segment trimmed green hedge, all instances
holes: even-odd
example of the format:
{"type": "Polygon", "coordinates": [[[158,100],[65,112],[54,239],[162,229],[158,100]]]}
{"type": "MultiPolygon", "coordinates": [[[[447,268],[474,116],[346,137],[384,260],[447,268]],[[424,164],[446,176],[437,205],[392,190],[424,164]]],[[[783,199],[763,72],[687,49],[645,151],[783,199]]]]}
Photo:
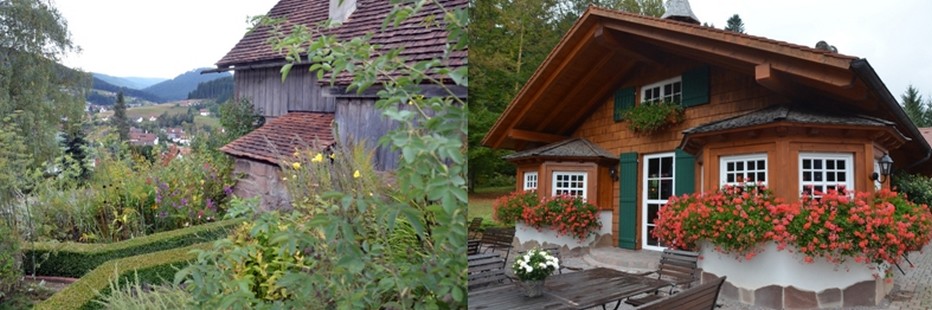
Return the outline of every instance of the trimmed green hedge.
{"type": "Polygon", "coordinates": [[[111,260],[182,247],[193,244],[216,240],[226,236],[230,228],[243,221],[240,219],[232,219],[224,221],[199,225],[182,229],[159,233],[114,243],[106,244],[96,244],[44,242],[32,244],[26,243],[23,247],[24,258],[23,263],[25,273],[31,274],[33,263],[31,255],[35,254],[37,264],[36,275],[48,276],[80,277],[104,263],[111,260]]]}
{"type": "Polygon", "coordinates": [[[102,305],[93,301],[99,293],[108,294],[111,282],[117,274],[123,282],[138,275],[141,283],[159,283],[163,281],[172,281],[177,269],[182,268],[197,257],[191,250],[196,249],[206,250],[212,247],[212,242],[205,242],[185,247],[118,259],[109,261],[101,265],[47,300],[37,305],[34,309],[101,309],[102,305]]]}

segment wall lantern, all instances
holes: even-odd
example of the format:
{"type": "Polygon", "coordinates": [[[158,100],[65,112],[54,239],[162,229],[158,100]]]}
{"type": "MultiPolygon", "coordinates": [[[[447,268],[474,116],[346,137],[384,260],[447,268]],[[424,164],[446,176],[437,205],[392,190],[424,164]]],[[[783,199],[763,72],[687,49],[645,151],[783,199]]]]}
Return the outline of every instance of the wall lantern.
{"type": "Polygon", "coordinates": [[[892,169],[893,161],[889,155],[885,153],[885,154],[879,161],[880,169],[880,173],[875,172],[871,175],[871,179],[875,181],[882,183],[886,181],[890,175],[892,169]]]}
{"type": "Polygon", "coordinates": [[[616,168],[610,168],[609,172],[610,174],[611,179],[614,181],[618,181],[619,178],[618,173],[618,169],[616,168]]]}

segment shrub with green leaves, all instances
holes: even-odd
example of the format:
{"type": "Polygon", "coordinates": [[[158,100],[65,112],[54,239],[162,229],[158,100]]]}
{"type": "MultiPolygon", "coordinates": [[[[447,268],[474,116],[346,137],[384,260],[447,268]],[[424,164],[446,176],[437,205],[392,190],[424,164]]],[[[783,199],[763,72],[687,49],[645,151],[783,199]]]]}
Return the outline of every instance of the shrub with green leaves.
{"type": "Polygon", "coordinates": [[[8,296],[18,283],[22,273],[20,267],[21,257],[19,236],[4,221],[0,220],[0,303],[8,296]]]}
{"type": "Polygon", "coordinates": [[[683,120],[684,109],[679,103],[670,101],[664,101],[653,103],[642,103],[628,110],[624,114],[624,118],[628,123],[628,127],[633,131],[640,133],[652,133],[670,124],[678,123],[683,120]]]}
{"type": "Polygon", "coordinates": [[[909,200],[917,204],[921,204],[932,205],[932,178],[920,174],[896,173],[891,177],[893,188],[901,194],[905,194],[909,200]]]}
{"type": "Polygon", "coordinates": [[[128,281],[120,281],[119,275],[111,279],[109,283],[110,290],[109,294],[102,296],[93,302],[100,304],[103,309],[121,310],[125,309],[148,310],[181,309],[190,308],[193,300],[190,294],[182,288],[170,283],[151,285],[140,279],[137,271],[133,278],[128,281]]]}

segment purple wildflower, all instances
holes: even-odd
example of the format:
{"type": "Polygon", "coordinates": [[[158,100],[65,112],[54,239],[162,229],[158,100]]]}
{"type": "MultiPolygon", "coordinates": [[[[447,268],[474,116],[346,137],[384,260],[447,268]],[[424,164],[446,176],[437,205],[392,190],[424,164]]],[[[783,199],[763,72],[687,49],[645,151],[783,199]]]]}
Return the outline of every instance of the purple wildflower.
{"type": "Polygon", "coordinates": [[[210,210],[214,210],[215,208],[214,203],[212,199],[208,198],[206,202],[206,208],[210,210]]]}
{"type": "Polygon", "coordinates": [[[160,212],[158,216],[160,217],[158,218],[164,218],[168,216],[167,212],[165,211],[161,211],[163,212],[160,212]]]}
{"type": "Polygon", "coordinates": [[[179,203],[183,206],[185,206],[189,203],[188,202],[187,198],[182,198],[181,203],[179,203]]]}
{"type": "Polygon", "coordinates": [[[224,193],[228,196],[232,195],[233,190],[232,189],[232,188],[228,186],[224,186],[224,193]]]}

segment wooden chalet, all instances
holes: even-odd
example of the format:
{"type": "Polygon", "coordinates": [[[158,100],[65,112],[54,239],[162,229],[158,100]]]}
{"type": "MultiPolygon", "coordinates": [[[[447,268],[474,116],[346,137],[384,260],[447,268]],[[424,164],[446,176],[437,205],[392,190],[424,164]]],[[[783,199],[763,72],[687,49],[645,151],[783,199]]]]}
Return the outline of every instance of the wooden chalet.
{"type": "MultiPolygon", "coordinates": [[[[376,146],[382,135],[396,126],[375,107],[378,85],[358,95],[355,91],[347,92],[346,88],[352,81],[352,76],[347,74],[338,76],[333,86],[328,79],[318,80],[315,73],[308,72],[310,63],[302,62],[292,68],[287,78],[283,82],[280,71],[286,61],[283,53],[274,50],[269,40],[273,35],[271,26],[261,26],[249,32],[218,62],[216,71],[234,71],[234,96],[239,99],[248,99],[267,120],[265,126],[225,146],[220,149],[236,158],[236,172],[247,174],[236,186],[236,194],[242,197],[262,196],[262,208],[288,207],[287,193],[282,185],[279,167],[280,159],[293,153],[296,147],[308,147],[323,148],[351,141],[364,141],[373,149],[376,169],[391,170],[397,166],[398,154],[387,147],[376,146]]],[[[387,1],[373,0],[281,0],[268,12],[267,17],[286,20],[281,29],[286,33],[298,24],[313,29],[328,19],[341,22],[340,26],[321,31],[346,40],[372,33],[371,43],[383,51],[404,47],[401,56],[412,62],[433,59],[443,59],[446,66],[453,68],[466,65],[466,50],[444,55],[447,35],[440,6],[432,3],[397,27],[382,28],[382,22],[394,5],[387,1]]],[[[437,2],[448,10],[467,6],[467,0],[441,0],[437,2]]],[[[421,93],[428,96],[440,94],[440,87],[424,85],[421,93]]],[[[448,87],[456,91],[458,96],[466,98],[466,89],[449,83],[448,87]]]]}
{"type": "Polygon", "coordinates": [[[517,166],[517,189],[536,190],[545,195],[568,194],[584,197],[611,214],[612,243],[623,248],[660,250],[664,246],[650,235],[657,212],[670,196],[710,190],[742,181],[763,182],[784,200],[797,199],[804,191],[840,188],[869,192],[888,185],[871,179],[885,153],[894,160],[894,169],[929,172],[930,146],[865,59],[745,34],[701,26],[687,6],[684,14],[668,11],[666,18],[654,18],[594,7],[589,8],[562,39],[506,109],[483,140],[485,146],[518,151],[506,158],[517,166]],[[660,100],[673,100],[684,108],[683,120],[651,133],[631,131],[624,112],[639,105],[651,104],[660,100]]]}

